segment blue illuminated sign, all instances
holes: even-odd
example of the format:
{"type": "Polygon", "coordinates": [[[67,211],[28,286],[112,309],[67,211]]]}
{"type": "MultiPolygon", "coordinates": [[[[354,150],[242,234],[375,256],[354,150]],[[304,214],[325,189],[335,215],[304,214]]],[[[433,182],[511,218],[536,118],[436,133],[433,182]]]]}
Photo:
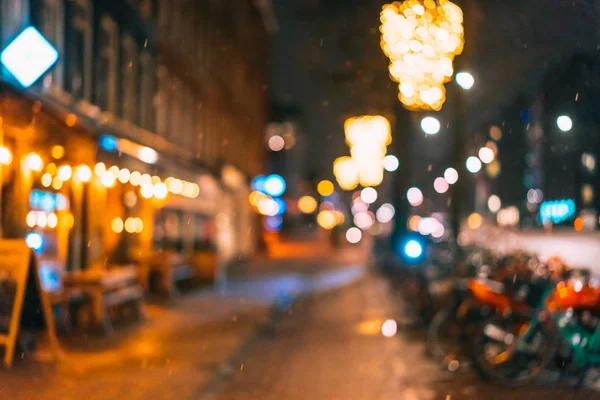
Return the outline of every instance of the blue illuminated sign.
{"type": "Polygon", "coordinates": [[[568,199],[564,200],[548,201],[542,203],[540,207],[540,221],[544,224],[551,221],[552,223],[557,224],[568,220],[574,217],[576,212],[576,205],[573,199],[568,199]]]}
{"type": "Polygon", "coordinates": [[[33,27],[28,27],[19,34],[0,54],[0,61],[5,68],[12,74],[23,87],[28,88],[34,83],[58,61],[58,52],[55,48],[38,30],[33,27]]]}
{"type": "Polygon", "coordinates": [[[46,212],[52,212],[58,210],[64,210],[68,209],[69,205],[67,198],[63,195],[59,193],[55,193],[47,192],[39,190],[32,190],[30,197],[30,207],[33,209],[38,209],[42,210],[46,212]]]}
{"type": "Polygon", "coordinates": [[[101,148],[105,150],[110,152],[114,152],[118,150],[118,143],[119,145],[118,139],[112,136],[106,135],[102,136],[101,135],[100,141],[99,143],[101,148]]]}

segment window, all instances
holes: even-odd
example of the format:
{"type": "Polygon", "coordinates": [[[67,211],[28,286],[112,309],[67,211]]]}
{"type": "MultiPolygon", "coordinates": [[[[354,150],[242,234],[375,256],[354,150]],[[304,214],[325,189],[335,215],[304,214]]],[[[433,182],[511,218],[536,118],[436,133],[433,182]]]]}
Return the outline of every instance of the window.
{"type": "Polygon", "coordinates": [[[202,115],[204,111],[201,103],[196,103],[196,108],[193,114],[194,121],[193,142],[194,140],[193,146],[195,157],[198,158],[202,156],[203,146],[203,134],[204,130],[202,124],[203,122],[202,115]]]}
{"type": "Polygon", "coordinates": [[[10,1],[0,1],[0,14],[2,18],[1,22],[3,43],[2,47],[8,44],[19,32],[23,27],[27,26],[27,22],[25,20],[28,14],[28,7],[29,1],[23,0],[12,0],[10,1]]]}
{"type": "Polygon", "coordinates": [[[159,7],[159,33],[161,36],[161,38],[168,32],[171,27],[170,15],[172,11],[171,4],[171,0],[160,0],[159,7]]]}
{"type": "Polygon", "coordinates": [[[183,117],[182,108],[183,104],[182,97],[182,86],[178,80],[174,79],[171,82],[171,87],[169,93],[169,105],[170,109],[169,114],[169,125],[167,134],[167,138],[171,139],[174,138],[179,138],[182,133],[183,117]]]}
{"type": "Polygon", "coordinates": [[[67,43],[66,56],[66,88],[75,98],[84,99],[90,101],[91,97],[92,52],[92,8],[88,0],[74,0],[68,3],[67,7],[69,26],[69,33],[68,35],[70,39],[67,43]]]}
{"type": "Polygon", "coordinates": [[[64,16],[64,5],[62,0],[43,0],[40,12],[40,30],[49,42],[58,50],[59,55],[59,60],[44,79],[44,88],[52,86],[62,90],[64,86],[64,76],[63,61],[61,58],[64,53],[65,33],[64,16]]]}
{"type": "Polygon", "coordinates": [[[104,110],[116,114],[117,110],[117,104],[118,50],[119,46],[118,35],[118,29],[114,20],[108,16],[103,16],[100,25],[99,52],[97,74],[96,99],[97,105],[104,110]]]}
{"type": "Polygon", "coordinates": [[[154,104],[154,108],[156,111],[156,117],[155,121],[156,127],[156,131],[159,135],[166,136],[168,129],[169,95],[170,92],[169,81],[166,67],[162,65],[158,67],[158,91],[155,98],[154,104]]]}
{"type": "Polygon", "coordinates": [[[140,97],[141,95],[140,104],[140,126],[151,131],[154,130],[153,115],[154,82],[154,63],[152,57],[147,52],[143,52],[140,58],[141,62],[141,90],[140,97]]]}
{"type": "Polygon", "coordinates": [[[138,123],[137,102],[137,87],[138,51],[138,46],[134,39],[130,36],[126,35],[123,40],[123,45],[121,65],[121,70],[122,78],[121,82],[122,90],[122,118],[133,123],[138,123]]]}

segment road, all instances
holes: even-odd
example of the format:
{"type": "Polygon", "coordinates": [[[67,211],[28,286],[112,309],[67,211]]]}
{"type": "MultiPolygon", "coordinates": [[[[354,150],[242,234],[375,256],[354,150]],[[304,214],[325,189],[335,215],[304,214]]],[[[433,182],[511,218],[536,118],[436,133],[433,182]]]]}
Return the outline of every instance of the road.
{"type": "Polygon", "coordinates": [[[329,294],[315,296],[297,303],[286,316],[279,320],[273,331],[266,332],[233,361],[227,374],[221,374],[199,393],[199,398],[205,400],[269,400],[273,399],[300,400],[309,399],[338,400],[398,400],[503,399],[558,400],[600,397],[596,392],[586,391],[576,392],[556,384],[508,390],[483,383],[467,369],[456,372],[444,371],[425,356],[422,331],[416,328],[408,307],[391,290],[387,282],[379,277],[371,275],[343,289],[329,294]],[[388,318],[398,321],[399,330],[396,336],[389,338],[382,336],[381,326],[388,318]]]}

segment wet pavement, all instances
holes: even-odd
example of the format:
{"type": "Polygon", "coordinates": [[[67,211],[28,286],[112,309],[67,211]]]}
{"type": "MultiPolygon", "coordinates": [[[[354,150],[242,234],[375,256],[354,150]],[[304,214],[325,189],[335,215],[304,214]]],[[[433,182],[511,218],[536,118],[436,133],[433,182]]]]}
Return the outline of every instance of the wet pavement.
{"type": "Polygon", "coordinates": [[[63,351],[60,362],[52,362],[47,346],[42,343],[36,351],[15,362],[14,368],[0,370],[0,399],[45,399],[78,400],[83,396],[87,399],[196,399],[200,390],[222,374],[229,372],[229,361],[250,343],[261,332],[269,327],[269,322],[277,312],[272,311],[289,306],[294,297],[331,289],[348,284],[364,275],[365,267],[364,259],[351,257],[354,262],[349,264],[346,252],[330,253],[327,257],[305,257],[300,260],[282,259],[256,259],[247,268],[254,273],[232,273],[227,282],[213,289],[197,289],[185,292],[179,297],[170,300],[150,299],[145,308],[147,320],[141,323],[129,323],[127,315],[117,323],[114,334],[108,337],[95,333],[72,332],[59,338],[63,351]]]}
{"type": "Polygon", "coordinates": [[[17,361],[13,369],[0,371],[0,399],[111,399],[296,400],[305,399],[342,400],[532,399],[600,399],[598,392],[569,390],[559,384],[541,385],[515,390],[506,390],[482,383],[468,368],[453,372],[442,369],[425,356],[422,329],[416,327],[411,305],[405,302],[383,277],[367,272],[365,260],[343,253],[333,255],[301,258],[294,260],[261,260],[261,268],[249,268],[216,289],[193,291],[169,302],[152,302],[147,307],[148,320],[140,324],[120,324],[111,338],[94,335],[73,335],[61,338],[66,355],[60,363],[48,362],[42,350],[33,358],[17,361]],[[398,322],[398,334],[390,338],[382,336],[382,325],[388,318],[398,322]]]}
{"type": "Polygon", "coordinates": [[[407,304],[393,294],[387,282],[379,277],[372,275],[342,290],[306,299],[296,304],[287,316],[278,322],[273,332],[265,333],[231,365],[228,374],[223,374],[199,393],[199,398],[207,400],[270,399],[378,400],[397,399],[405,400],[496,399],[559,399],[600,398],[598,392],[569,390],[558,385],[540,385],[513,390],[500,388],[483,383],[469,370],[445,371],[425,356],[422,330],[416,328],[407,304]],[[382,335],[382,325],[388,318],[398,321],[399,333],[390,339],[382,335]]]}

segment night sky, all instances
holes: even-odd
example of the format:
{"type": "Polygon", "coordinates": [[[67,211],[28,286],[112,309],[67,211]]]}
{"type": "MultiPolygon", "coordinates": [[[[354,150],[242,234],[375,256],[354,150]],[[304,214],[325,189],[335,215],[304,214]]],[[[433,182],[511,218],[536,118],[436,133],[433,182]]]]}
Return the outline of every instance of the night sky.
{"type": "MultiPolygon", "coordinates": [[[[397,90],[396,85],[389,79],[387,69],[388,62],[379,45],[379,13],[384,2],[371,0],[351,0],[340,2],[321,0],[275,0],[274,4],[280,30],[273,35],[270,90],[273,101],[299,107],[304,115],[304,131],[307,136],[310,161],[305,173],[313,172],[322,178],[332,178],[332,163],[335,158],[349,153],[344,141],[343,122],[350,115],[380,113],[392,116],[397,90]]],[[[468,93],[468,135],[487,131],[491,123],[498,123],[504,109],[520,95],[534,93],[546,70],[577,52],[597,53],[600,49],[599,28],[600,1],[592,0],[466,0],[458,3],[465,10],[466,46],[460,62],[476,77],[476,87],[468,93]]],[[[413,161],[415,174],[412,178],[415,184],[427,184],[447,166],[449,154],[449,130],[443,129],[436,137],[427,138],[415,131],[415,152],[425,155],[413,161]]],[[[445,126],[449,105],[438,116],[445,126]]],[[[392,132],[395,136],[404,133],[392,132]]],[[[415,122],[421,117],[416,114],[415,122]]]]}

